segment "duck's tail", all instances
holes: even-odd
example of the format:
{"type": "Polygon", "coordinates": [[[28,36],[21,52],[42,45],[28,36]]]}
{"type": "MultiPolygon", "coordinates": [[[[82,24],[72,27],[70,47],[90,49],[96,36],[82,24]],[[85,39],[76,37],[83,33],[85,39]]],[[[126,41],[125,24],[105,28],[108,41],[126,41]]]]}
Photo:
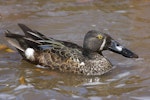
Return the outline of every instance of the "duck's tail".
{"type": "Polygon", "coordinates": [[[11,45],[15,47],[22,56],[23,58],[27,58],[26,54],[27,50],[31,50],[32,49],[34,50],[39,49],[39,45],[41,45],[41,43],[37,41],[40,40],[48,40],[48,38],[47,38],[42,34],[36,31],[32,30],[26,26],[22,24],[18,24],[21,29],[22,29],[25,34],[26,35],[23,35],[15,34],[9,31],[6,31],[5,34],[7,40],[11,45]]]}
{"type": "Polygon", "coordinates": [[[9,43],[17,49],[19,53],[23,56],[24,59],[25,57],[25,53],[24,53],[27,48],[29,47],[24,38],[26,37],[18,34],[11,33],[10,31],[6,31],[5,33],[6,39],[8,42],[9,43]]]}

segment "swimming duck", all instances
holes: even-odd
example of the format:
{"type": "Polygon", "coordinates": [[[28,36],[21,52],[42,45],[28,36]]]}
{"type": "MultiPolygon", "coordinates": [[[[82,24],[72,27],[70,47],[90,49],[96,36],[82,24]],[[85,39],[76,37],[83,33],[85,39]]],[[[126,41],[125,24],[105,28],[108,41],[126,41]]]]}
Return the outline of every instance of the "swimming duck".
{"type": "Polygon", "coordinates": [[[45,67],[48,67],[49,69],[58,70],[62,72],[69,72],[82,75],[101,75],[111,70],[112,69],[112,65],[109,60],[108,60],[102,55],[102,51],[105,50],[109,50],[122,55],[129,58],[138,58],[138,55],[137,55],[128,49],[124,47],[110,36],[107,34],[94,30],[88,31],[84,38],[83,45],[83,47],[80,46],[74,43],[69,42],[65,41],[57,40],[53,38],[47,38],[46,36],[35,30],[33,30],[23,24],[18,24],[25,34],[26,35],[22,35],[11,33],[10,31],[6,31],[5,34],[7,41],[18,50],[18,51],[25,60],[35,64],[38,64],[45,67]]]}

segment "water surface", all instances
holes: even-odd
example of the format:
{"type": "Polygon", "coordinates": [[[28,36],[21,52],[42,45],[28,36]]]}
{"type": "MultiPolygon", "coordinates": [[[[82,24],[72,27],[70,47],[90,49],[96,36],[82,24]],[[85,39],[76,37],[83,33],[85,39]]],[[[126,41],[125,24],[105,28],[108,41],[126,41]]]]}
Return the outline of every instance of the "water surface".
{"type": "Polygon", "coordinates": [[[150,29],[150,16],[149,12],[150,8],[150,4],[149,0],[82,0],[23,0],[0,0],[0,45],[7,45],[16,52],[9,52],[7,47],[0,46],[0,99],[5,100],[88,100],[117,100],[115,99],[124,100],[150,100],[150,68],[149,64],[150,60],[150,33],[149,35],[150,29]],[[139,59],[131,59],[125,58],[120,55],[107,51],[104,52],[105,57],[109,59],[115,67],[112,71],[104,75],[91,77],[81,76],[66,73],[62,73],[54,71],[50,71],[45,69],[38,68],[34,65],[22,60],[21,56],[17,53],[13,47],[8,44],[4,38],[3,30],[9,30],[16,33],[23,34],[17,25],[17,23],[23,23],[36,30],[45,34],[46,36],[51,37],[58,39],[74,42],[82,46],[83,39],[85,33],[92,29],[100,30],[109,34],[115,39],[127,47],[135,52],[139,55],[139,59]]]}

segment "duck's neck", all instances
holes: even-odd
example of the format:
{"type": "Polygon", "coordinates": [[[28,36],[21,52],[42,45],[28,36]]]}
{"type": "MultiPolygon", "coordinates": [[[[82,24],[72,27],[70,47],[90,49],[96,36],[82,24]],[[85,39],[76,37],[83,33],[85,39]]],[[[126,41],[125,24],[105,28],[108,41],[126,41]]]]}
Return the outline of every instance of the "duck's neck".
{"type": "Polygon", "coordinates": [[[84,56],[89,58],[90,59],[95,59],[101,54],[97,52],[96,52],[86,49],[84,49],[82,53],[84,56]]]}

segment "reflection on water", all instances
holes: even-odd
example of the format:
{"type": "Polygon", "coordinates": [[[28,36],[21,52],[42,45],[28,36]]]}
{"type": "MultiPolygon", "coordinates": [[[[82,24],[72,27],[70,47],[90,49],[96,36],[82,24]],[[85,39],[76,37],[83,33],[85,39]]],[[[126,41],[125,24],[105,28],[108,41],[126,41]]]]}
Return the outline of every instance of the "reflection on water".
{"type": "Polygon", "coordinates": [[[149,6],[150,2],[147,0],[138,1],[134,0],[110,0],[72,0],[68,1],[64,0],[53,0],[49,1],[45,0],[30,0],[26,1],[20,0],[10,0],[6,1],[2,0],[0,2],[0,37],[0,99],[5,100],[34,100],[32,99],[41,100],[47,100],[54,99],[58,100],[83,99],[98,100],[107,99],[114,100],[118,99],[125,100],[131,99],[136,100],[150,100],[150,83],[149,62],[150,55],[149,48],[150,50],[149,39],[150,38],[149,31],[150,33],[149,24],[150,20],[149,13],[149,6]],[[1,44],[8,45],[4,37],[3,31],[7,29],[17,33],[22,34],[20,30],[17,25],[17,23],[23,23],[43,33],[48,36],[59,39],[63,40],[72,41],[82,46],[82,41],[85,33],[91,29],[95,29],[100,30],[109,34],[127,47],[130,48],[138,54],[139,54],[140,58],[136,59],[128,59],[116,54],[109,52],[104,52],[104,55],[112,62],[115,67],[112,71],[101,76],[82,76],[76,75],[69,73],[64,73],[38,68],[36,66],[21,60],[21,56],[16,52],[9,52],[7,47],[1,46],[1,44]]]}

